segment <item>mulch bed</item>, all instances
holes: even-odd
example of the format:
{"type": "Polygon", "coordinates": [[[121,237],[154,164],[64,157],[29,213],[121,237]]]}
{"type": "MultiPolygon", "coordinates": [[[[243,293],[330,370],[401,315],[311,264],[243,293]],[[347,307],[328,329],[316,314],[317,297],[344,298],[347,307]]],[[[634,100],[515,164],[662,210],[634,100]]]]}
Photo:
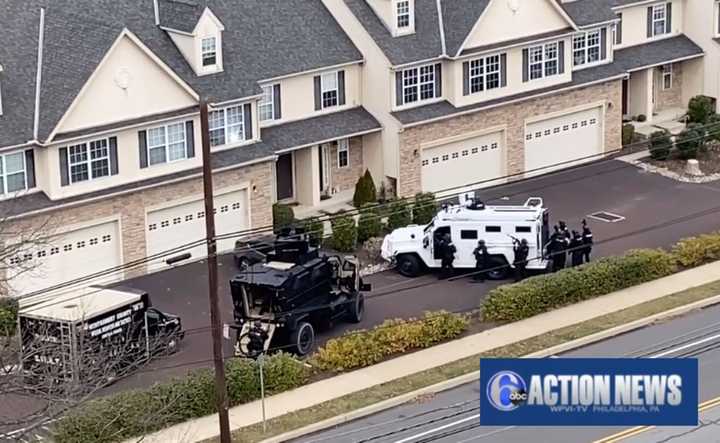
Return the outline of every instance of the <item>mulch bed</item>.
{"type": "MultiPolygon", "coordinates": [[[[697,159],[701,170],[703,174],[708,175],[720,173],[720,145],[718,142],[713,144],[708,144],[707,149],[703,152],[699,153],[697,159]]],[[[685,175],[686,160],[675,158],[671,158],[667,160],[654,160],[650,158],[642,160],[646,163],[657,167],[664,168],[681,175],[685,175]]]]}

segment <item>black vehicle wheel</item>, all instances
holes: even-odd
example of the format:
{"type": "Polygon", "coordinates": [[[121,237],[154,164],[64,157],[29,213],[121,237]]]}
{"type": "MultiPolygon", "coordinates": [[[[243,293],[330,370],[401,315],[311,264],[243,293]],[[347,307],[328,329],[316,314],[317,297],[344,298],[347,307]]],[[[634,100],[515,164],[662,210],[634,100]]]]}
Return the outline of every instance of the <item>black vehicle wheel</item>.
{"type": "Polygon", "coordinates": [[[486,272],[488,279],[493,280],[503,280],[507,278],[510,271],[510,267],[504,259],[493,257],[489,263],[489,268],[491,269],[486,272]]]}
{"type": "Polygon", "coordinates": [[[397,259],[397,269],[400,274],[406,277],[417,277],[421,272],[422,266],[417,256],[408,254],[403,254],[405,255],[400,255],[397,259]]]}
{"type": "Polygon", "coordinates": [[[293,345],[295,353],[300,356],[304,356],[310,353],[314,346],[314,330],[311,324],[307,322],[300,322],[295,330],[291,333],[291,344],[293,345]]]}
{"type": "Polygon", "coordinates": [[[349,303],[348,317],[348,321],[352,323],[360,323],[364,316],[364,296],[362,293],[358,293],[352,303],[349,303]]]}

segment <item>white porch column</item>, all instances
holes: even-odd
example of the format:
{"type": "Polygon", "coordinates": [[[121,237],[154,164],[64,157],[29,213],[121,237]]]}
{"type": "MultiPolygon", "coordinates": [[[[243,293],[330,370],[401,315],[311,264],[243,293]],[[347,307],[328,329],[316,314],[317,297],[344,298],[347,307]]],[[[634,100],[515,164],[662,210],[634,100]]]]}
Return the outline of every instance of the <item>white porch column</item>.
{"type": "Polygon", "coordinates": [[[636,71],[631,73],[628,83],[628,113],[632,116],[637,116],[641,114],[645,115],[648,123],[652,120],[653,104],[653,85],[654,77],[652,68],[644,70],[636,71]]]}
{"type": "Polygon", "coordinates": [[[645,81],[646,93],[645,114],[647,117],[647,122],[651,122],[653,120],[654,102],[654,93],[658,92],[654,90],[654,82],[655,84],[654,69],[656,68],[648,68],[644,73],[646,77],[645,81]]]}
{"type": "Polygon", "coordinates": [[[295,163],[296,183],[297,189],[296,196],[299,204],[306,206],[314,206],[320,203],[320,171],[318,146],[311,147],[295,151],[295,163]]]}

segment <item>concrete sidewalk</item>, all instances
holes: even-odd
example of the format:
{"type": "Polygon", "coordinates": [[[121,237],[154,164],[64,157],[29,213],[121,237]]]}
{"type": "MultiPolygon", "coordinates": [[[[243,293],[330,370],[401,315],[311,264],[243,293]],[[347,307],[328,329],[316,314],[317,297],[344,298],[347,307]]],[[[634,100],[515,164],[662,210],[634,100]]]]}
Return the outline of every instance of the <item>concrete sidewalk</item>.
{"type": "MultiPolygon", "coordinates": [[[[531,338],[553,330],[566,327],[694,287],[703,285],[720,279],[720,261],[620,291],[476,334],[399,357],[374,365],[310,384],[266,399],[266,418],[271,419],[298,410],[306,408],[378,385],[500,347],[531,338]]],[[[217,416],[213,415],[189,421],[146,436],[143,442],[195,442],[215,437],[219,434],[217,416]]],[[[262,418],[260,401],[233,407],[229,412],[231,429],[237,429],[260,422],[262,418]]]]}

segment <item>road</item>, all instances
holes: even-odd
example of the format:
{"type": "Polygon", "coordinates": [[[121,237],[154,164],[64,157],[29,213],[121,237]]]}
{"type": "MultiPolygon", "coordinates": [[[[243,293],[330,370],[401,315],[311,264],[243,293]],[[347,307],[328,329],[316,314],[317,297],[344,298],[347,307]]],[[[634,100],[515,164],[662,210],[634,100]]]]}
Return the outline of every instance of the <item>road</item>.
{"type": "MultiPolygon", "coordinates": [[[[578,229],[581,219],[596,211],[608,211],[626,217],[622,222],[611,223],[589,220],[598,243],[593,250],[594,256],[618,254],[632,248],[669,246],[680,238],[716,230],[720,225],[716,211],[720,211],[720,182],[698,185],[681,183],[653,174],[645,173],[626,163],[617,160],[593,164],[483,191],[481,196],[488,203],[522,203],[530,196],[541,196],[550,209],[552,221],[565,220],[573,228],[578,229]]],[[[114,385],[115,390],[141,386],[182,374],[193,368],[210,365],[211,353],[205,263],[198,262],[128,281],[123,284],[148,291],[155,305],[160,309],[181,315],[185,329],[190,331],[178,354],[154,363],[149,368],[114,385]]],[[[374,275],[368,279],[373,285],[373,293],[367,302],[365,319],[360,325],[344,325],[318,336],[319,344],[352,328],[368,328],[379,324],[388,318],[404,318],[420,316],[427,310],[445,309],[452,311],[470,310],[478,307],[487,291],[499,283],[470,284],[465,280],[438,283],[432,274],[409,280],[391,271],[374,275]]],[[[233,319],[228,282],[236,271],[229,257],[220,259],[219,279],[223,320],[228,323],[233,319]]],[[[225,355],[232,355],[232,344],[229,340],[225,342],[225,355]]]]}
{"type": "MultiPolygon", "coordinates": [[[[367,417],[330,430],[298,439],[294,443],[352,443],[365,442],[424,443],[428,442],[449,443],[525,443],[529,442],[588,443],[613,435],[625,428],[567,427],[482,427],[478,425],[480,388],[478,382],[474,382],[367,417]]],[[[572,357],[651,357],[697,357],[699,361],[701,402],[720,396],[720,379],[717,375],[720,363],[720,304],[666,322],[653,325],[557,356],[561,358],[572,357]]],[[[672,428],[652,429],[625,441],[634,443],[666,441],[670,437],[684,433],[684,437],[674,437],[672,442],[710,442],[719,440],[717,423],[711,423],[720,419],[720,408],[712,408],[702,415],[702,420],[708,424],[695,428],[672,428]]]]}

